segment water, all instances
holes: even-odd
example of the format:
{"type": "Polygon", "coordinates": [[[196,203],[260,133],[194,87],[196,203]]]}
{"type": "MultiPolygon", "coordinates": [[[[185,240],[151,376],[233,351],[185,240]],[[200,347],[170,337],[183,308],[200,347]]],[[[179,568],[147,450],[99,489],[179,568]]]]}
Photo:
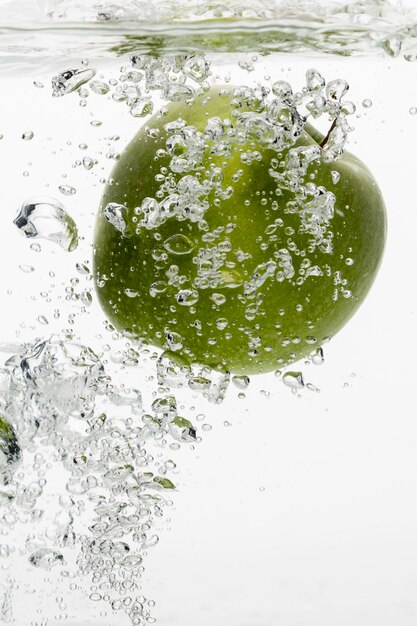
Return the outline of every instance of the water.
{"type": "MultiPolygon", "coordinates": [[[[343,624],[410,626],[416,622],[416,443],[414,373],[416,292],[415,287],[414,135],[417,120],[415,22],[414,7],[383,2],[334,2],[199,4],[128,2],[121,6],[71,2],[1,3],[0,72],[3,90],[0,153],[2,168],[2,323],[0,373],[0,621],[18,624],[123,625],[157,623],[162,625],[226,623],[230,626],[343,624]],[[312,344],[310,357],[265,375],[223,374],[190,364],[181,352],[184,338],[170,328],[161,351],[122,335],[106,319],[98,303],[92,273],[92,242],[95,216],[106,181],[131,137],[166,101],[183,101],[207,82],[253,87],[252,97],[282,98],[305,89],[318,97],[306,100],[318,116],[324,101],[342,102],[349,132],[335,133],[325,147],[332,161],[344,143],[368,165],[378,181],[387,205],[389,233],[383,264],[369,296],[350,322],[321,349],[312,344]]],[[[173,288],[179,308],[191,309],[211,280],[214,304],[221,311],[225,291],[240,289],[249,301],[246,316],[255,319],[262,304],[256,296],[273,280],[289,281],[298,269],[289,251],[257,266],[245,277],[225,265],[229,252],[216,238],[197,252],[191,238],[176,234],[164,241],[161,253],[173,260],[167,282],[153,281],[151,297],[173,288]],[[190,289],[173,268],[196,253],[199,285],[190,289]]],[[[192,173],[202,154],[198,134],[184,134],[181,122],[170,127],[173,170],[185,175],[164,204],[151,197],[137,215],[151,235],[173,212],[198,225],[205,216],[208,194],[224,193],[218,172],[203,187],[192,173]],[[174,150],[182,144],[187,160],[174,150]]],[[[310,203],[307,213],[313,238],[321,237],[332,216],[331,196],[324,201],[310,203]]],[[[253,115],[241,118],[242,132],[260,133],[269,142],[268,117],[258,103],[253,115]]],[[[292,151],[286,166],[299,182],[318,154],[292,151]]],[[[109,202],[103,213],[112,228],[124,235],[127,227],[126,206],[109,202]]],[[[226,149],[224,127],[213,117],[204,131],[219,153],[226,149]]],[[[328,110],[313,121],[325,136],[331,128],[328,110]]],[[[228,319],[220,314],[215,326],[227,334],[228,319]]],[[[307,273],[317,277],[322,269],[309,266],[307,273]]],[[[124,296],[134,299],[138,293],[131,287],[124,296]]]]}

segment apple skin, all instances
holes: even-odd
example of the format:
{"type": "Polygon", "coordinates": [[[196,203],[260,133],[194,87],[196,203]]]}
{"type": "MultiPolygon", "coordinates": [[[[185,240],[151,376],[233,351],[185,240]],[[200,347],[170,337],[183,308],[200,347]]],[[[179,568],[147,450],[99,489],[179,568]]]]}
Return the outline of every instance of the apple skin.
{"type": "MultiPolygon", "coordinates": [[[[308,355],[335,334],[354,314],[370,289],[381,261],[386,237],[386,213],[382,195],[370,171],[358,158],[347,152],[331,164],[320,161],[310,164],[307,176],[314,175],[314,183],[335,195],[334,214],[328,227],[333,233],[332,252],[325,252],[318,246],[308,249],[312,238],[301,229],[299,214],[286,211],[286,203],[294,199],[292,193],[284,188],[277,197],[277,184],[268,171],[271,158],[277,157],[276,152],[253,143],[248,147],[260,150],[262,158],[249,164],[241,162],[241,154],[249,145],[234,147],[231,157],[207,156],[208,164],[221,165],[223,172],[223,187],[234,186],[232,195],[217,205],[211,204],[204,216],[210,231],[230,223],[236,224],[234,230],[221,236],[212,244],[204,243],[197,223],[172,217],[153,229],[141,228],[136,231],[137,218],[133,208],[140,206],[145,197],[155,197],[161,184],[155,177],[163,166],[169,169],[170,155],[155,157],[156,151],[165,148],[168,135],[163,126],[180,118],[200,131],[204,131],[207,119],[214,116],[232,120],[230,98],[221,86],[213,88],[191,106],[181,103],[169,103],[164,114],[157,113],[142,127],[123,152],[103,193],[96,223],[94,250],[94,274],[99,301],[109,319],[115,327],[160,348],[170,349],[167,333],[177,333],[182,339],[177,352],[190,361],[237,373],[253,374],[274,370],[308,355]],[[198,270],[194,258],[200,248],[214,245],[227,239],[233,250],[226,255],[226,260],[235,259],[234,252],[240,249],[252,256],[236,263],[235,269],[244,283],[232,288],[223,286],[198,290],[198,301],[192,306],[177,304],[178,287],[170,287],[163,293],[149,294],[152,283],[166,280],[165,272],[172,263],[186,279],[182,288],[190,288],[198,270]],[[245,317],[246,307],[255,301],[244,297],[244,286],[258,265],[274,259],[274,252],[293,246],[294,277],[278,281],[273,274],[258,289],[258,307],[252,320],[245,317]],[[189,254],[168,254],[168,261],[155,260],[155,250],[164,251],[163,242],[177,234],[186,236],[195,246],[189,254]],[[108,203],[124,204],[126,228],[124,234],[104,217],[103,212],[108,203]],[[310,275],[300,284],[300,264],[305,257],[322,271],[321,275],[310,275]],[[280,217],[284,224],[275,230],[275,237],[264,233],[280,217]],[[231,179],[238,169],[244,171],[237,183],[231,179]],[[220,305],[214,293],[227,297],[220,305]],[[157,130],[157,136],[151,136],[149,129],[157,130]],[[278,202],[278,208],[270,208],[274,200],[278,202]],[[341,175],[336,184],[334,171],[341,175]]],[[[294,146],[317,146],[324,138],[308,123],[294,146]]],[[[193,171],[175,175],[178,179],[187,174],[196,175],[193,171]]]]}

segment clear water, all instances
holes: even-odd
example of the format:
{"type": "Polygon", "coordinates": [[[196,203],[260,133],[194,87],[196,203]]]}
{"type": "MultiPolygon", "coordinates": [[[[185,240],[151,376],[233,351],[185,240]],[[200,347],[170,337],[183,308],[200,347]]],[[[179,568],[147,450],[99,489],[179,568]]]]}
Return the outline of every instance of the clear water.
{"type": "MultiPolygon", "coordinates": [[[[120,625],[152,623],[245,626],[340,624],[410,626],[416,622],[416,443],[414,376],[416,290],[415,279],[414,141],[417,119],[414,7],[375,1],[351,3],[333,2],[202,4],[136,2],[98,6],[93,3],[1,3],[0,34],[2,97],[0,160],[2,166],[1,259],[2,320],[0,378],[0,534],[0,620],[21,625],[120,625]],[[230,379],[206,370],[190,373],[153,349],[127,341],[108,324],[96,300],[91,273],[93,225],[102,190],[119,153],[148,116],[150,104],[156,111],[164,101],[164,89],[148,89],[143,100],[127,101],[123,88],[133,86],[126,73],[140,71],[132,56],[157,54],[162,61],[193,53],[201,60],[187,80],[197,87],[208,62],[208,81],[269,87],[283,79],[300,91],[313,67],[329,82],[340,78],[350,85],[346,97],[356,105],[349,116],[348,148],[366,162],[380,184],[388,209],[389,233],[383,264],[369,296],[351,322],[320,351],[281,373],[230,379]]],[[[108,217],[116,228],[123,228],[122,213],[110,206],[108,217]]],[[[324,115],[316,123],[326,133],[329,123],[324,115]]]]}

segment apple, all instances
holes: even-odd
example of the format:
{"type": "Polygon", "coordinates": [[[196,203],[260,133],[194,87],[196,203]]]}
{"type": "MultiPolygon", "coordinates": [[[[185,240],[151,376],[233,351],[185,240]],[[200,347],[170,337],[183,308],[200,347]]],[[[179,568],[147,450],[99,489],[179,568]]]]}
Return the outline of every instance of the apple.
{"type": "Polygon", "coordinates": [[[324,137],[309,124],[302,124],[294,109],[277,98],[267,105],[244,97],[244,88],[217,86],[187,102],[171,102],[142,127],[120,156],[103,194],[96,224],[94,248],[94,275],[99,301],[113,326],[147,343],[177,353],[180,358],[217,369],[247,374],[271,371],[310,354],[338,331],[356,311],[372,285],[382,257],[386,235],[386,216],[383,197],[370,171],[358,158],[347,152],[333,160],[324,137]]]}

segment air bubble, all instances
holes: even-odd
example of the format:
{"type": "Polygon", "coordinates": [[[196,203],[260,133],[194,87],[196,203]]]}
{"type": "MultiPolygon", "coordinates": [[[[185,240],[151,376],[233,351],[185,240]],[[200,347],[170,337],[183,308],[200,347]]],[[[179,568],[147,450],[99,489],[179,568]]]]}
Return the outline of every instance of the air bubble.
{"type": "Polygon", "coordinates": [[[100,95],[104,95],[108,93],[110,90],[110,86],[106,83],[102,81],[96,80],[95,81],[91,81],[89,84],[89,88],[95,93],[100,95]]]}
{"type": "Polygon", "coordinates": [[[192,378],[188,381],[188,386],[194,391],[206,391],[210,389],[211,385],[211,380],[207,378],[201,376],[197,376],[192,378]]]}
{"type": "Polygon", "coordinates": [[[40,548],[30,555],[29,561],[34,567],[49,570],[59,565],[63,565],[65,563],[63,555],[59,552],[53,549],[49,548],[40,548]]]}
{"type": "Polygon", "coordinates": [[[163,244],[165,249],[170,253],[176,255],[183,255],[191,253],[195,246],[193,242],[186,236],[182,234],[175,234],[168,238],[163,244]]]}
{"type": "Polygon", "coordinates": [[[217,293],[213,293],[211,296],[211,300],[217,305],[221,305],[225,303],[226,301],[226,296],[223,294],[217,293]]]}
{"type": "Polygon", "coordinates": [[[322,89],[325,85],[325,80],[319,72],[312,68],[307,70],[306,75],[306,84],[309,91],[318,91],[322,89]]]}
{"type": "Polygon", "coordinates": [[[163,385],[165,384],[171,387],[178,387],[186,385],[191,371],[190,363],[183,357],[171,351],[165,351],[160,356],[157,362],[157,368],[158,384],[163,385]]]}
{"type": "Polygon", "coordinates": [[[84,157],[82,161],[82,162],[84,169],[89,170],[90,170],[93,168],[94,164],[94,160],[89,157],[84,157]]]}
{"type": "Polygon", "coordinates": [[[127,207],[123,205],[115,203],[110,203],[105,206],[103,210],[103,215],[106,220],[120,232],[125,235],[126,228],[125,215],[127,211],[127,207]]]}
{"type": "Polygon", "coordinates": [[[181,335],[180,334],[173,331],[167,331],[165,334],[166,342],[170,350],[174,351],[181,350],[183,346],[183,340],[181,335]]]}
{"type": "Polygon", "coordinates": [[[232,381],[235,386],[239,389],[245,389],[249,386],[250,382],[250,378],[248,376],[244,375],[236,375],[232,377],[232,381]]]}
{"type": "Polygon", "coordinates": [[[182,417],[176,416],[169,424],[169,429],[172,437],[178,441],[183,442],[192,442],[196,440],[196,430],[192,424],[188,419],[182,417]]]}
{"type": "Polygon", "coordinates": [[[179,291],[176,295],[176,299],[178,303],[183,306],[192,306],[197,302],[199,298],[199,294],[197,290],[184,289],[179,291]]]}
{"type": "Polygon", "coordinates": [[[295,372],[291,371],[285,373],[282,378],[283,383],[294,391],[302,389],[305,386],[303,378],[302,372],[295,372]]]}
{"type": "Polygon", "coordinates": [[[133,117],[137,117],[142,118],[153,113],[153,104],[151,100],[147,99],[137,99],[131,107],[130,112],[133,117]]]}
{"type": "Polygon", "coordinates": [[[95,74],[95,70],[89,68],[87,69],[81,68],[83,69],[69,69],[64,71],[60,74],[52,78],[52,85],[53,91],[52,95],[55,97],[59,97],[70,93],[74,91],[84,84],[91,80],[95,74]]]}
{"type": "MultiPolygon", "coordinates": [[[[72,251],[78,246],[78,236],[76,224],[73,219],[69,216],[61,203],[55,199],[43,197],[36,197],[28,199],[24,202],[18,215],[14,220],[14,224],[25,234],[27,238],[43,238],[58,244],[66,251],[72,251]]],[[[36,251],[40,251],[40,244],[32,244],[31,248],[35,250],[34,246],[38,246],[36,251]]]]}
{"type": "Polygon", "coordinates": [[[320,346],[312,353],[310,357],[313,364],[318,365],[322,365],[324,362],[324,354],[323,350],[320,346]]]}
{"type": "Polygon", "coordinates": [[[72,186],[68,185],[61,185],[59,186],[59,190],[63,195],[67,196],[71,196],[76,194],[76,188],[72,186]]]}
{"type": "Polygon", "coordinates": [[[327,97],[330,101],[336,102],[340,102],[343,96],[345,95],[349,88],[349,84],[345,80],[341,79],[338,79],[331,81],[327,84],[325,89],[327,97]]]}
{"type": "Polygon", "coordinates": [[[194,55],[186,59],[186,60],[183,66],[183,73],[191,78],[197,82],[201,83],[207,78],[209,70],[209,65],[206,60],[203,56],[194,55]]]}
{"type": "Polygon", "coordinates": [[[332,170],[331,173],[332,181],[335,185],[336,184],[339,182],[340,178],[340,174],[338,171],[332,170]]]}

